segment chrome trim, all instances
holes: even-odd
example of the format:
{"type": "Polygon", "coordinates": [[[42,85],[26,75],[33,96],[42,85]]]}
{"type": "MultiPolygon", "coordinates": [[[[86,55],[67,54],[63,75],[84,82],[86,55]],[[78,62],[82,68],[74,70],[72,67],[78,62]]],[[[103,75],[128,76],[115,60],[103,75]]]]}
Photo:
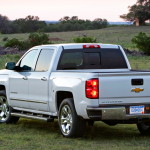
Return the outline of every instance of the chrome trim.
{"type": "Polygon", "coordinates": [[[28,77],[25,76],[21,78],[24,80],[28,80],[28,77]]]}
{"type": "Polygon", "coordinates": [[[129,96],[127,97],[101,97],[98,99],[122,99],[135,98],[150,98],[150,96],[129,96]]]}
{"type": "MultiPolygon", "coordinates": [[[[146,118],[150,119],[150,114],[131,114],[133,115],[129,114],[126,114],[126,110],[125,107],[121,106],[122,107],[113,107],[105,108],[107,107],[98,108],[100,107],[95,108],[91,107],[87,107],[87,111],[91,111],[89,110],[94,111],[94,110],[97,111],[101,111],[101,120],[124,120],[135,119],[139,119],[146,118]]],[[[88,116],[91,118],[93,117],[94,119],[94,116],[88,116]]]]}
{"type": "Polygon", "coordinates": [[[143,73],[143,72],[131,72],[131,73],[126,73],[126,72],[123,72],[123,73],[117,73],[117,72],[114,72],[114,73],[113,72],[109,72],[107,73],[107,72],[104,73],[103,71],[102,73],[99,73],[99,76],[113,77],[112,76],[135,76],[136,75],[136,76],[141,76],[142,75],[142,76],[149,76],[150,75],[150,72],[145,72],[143,73]],[[108,74],[109,73],[109,74],[108,74]]]}
{"type": "Polygon", "coordinates": [[[0,122],[6,122],[10,115],[10,111],[9,106],[7,100],[5,96],[0,96],[0,122]]]}
{"type": "Polygon", "coordinates": [[[50,120],[54,120],[52,118],[44,117],[40,116],[42,117],[38,116],[35,116],[27,114],[19,113],[11,113],[12,116],[23,117],[24,118],[33,119],[46,121],[50,120]]]}
{"type": "Polygon", "coordinates": [[[59,120],[61,129],[64,135],[69,135],[70,132],[72,128],[73,124],[72,118],[73,118],[71,110],[69,106],[68,105],[64,105],[60,111],[60,113],[59,120]]]}
{"type": "Polygon", "coordinates": [[[53,116],[58,116],[56,115],[58,114],[47,111],[39,110],[28,109],[23,107],[13,106],[14,111],[15,110],[28,112],[32,113],[43,114],[53,116]]]}
{"type": "Polygon", "coordinates": [[[20,99],[10,98],[10,100],[21,101],[25,102],[38,103],[47,104],[47,102],[43,101],[41,101],[29,100],[20,99]]]}
{"type": "Polygon", "coordinates": [[[42,77],[41,79],[42,81],[46,81],[49,80],[45,77],[42,77]]]}
{"type": "Polygon", "coordinates": [[[13,94],[19,94],[16,92],[9,92],[13,94]]]}

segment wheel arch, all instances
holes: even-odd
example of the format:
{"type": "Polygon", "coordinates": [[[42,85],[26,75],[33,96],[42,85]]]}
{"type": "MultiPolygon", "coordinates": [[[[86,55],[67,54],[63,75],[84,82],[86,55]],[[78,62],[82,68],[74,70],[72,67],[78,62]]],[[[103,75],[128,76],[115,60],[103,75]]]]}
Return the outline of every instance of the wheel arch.
{"type": "MultiPolygon", "coordinates": [[[[69,91],[57,91],[56,94],[56,106],[57,112],[58,112],[60,105],[63,100],[67,98],[73,98],[73,93],[69,91]]],[[[74,101],[73,102],[74,104],[74,101]]]]}
{"type": "Polygon", "coordinates": [[[4,85],[0,85],[0,91],[6,91],[6,89],[4,85]]]}

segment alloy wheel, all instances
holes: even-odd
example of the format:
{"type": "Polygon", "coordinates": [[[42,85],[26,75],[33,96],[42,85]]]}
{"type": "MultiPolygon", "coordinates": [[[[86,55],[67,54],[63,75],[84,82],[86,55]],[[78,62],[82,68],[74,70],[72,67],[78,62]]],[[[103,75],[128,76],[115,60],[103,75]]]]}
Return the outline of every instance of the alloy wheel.
{"type": "Polygon", "coordinates": [[[70,133],[72,126],[72,113],[70,107],[68,105],[64,105],[61,110],[60,115],[60,123],[61,129],[64,135],[68,135],[70,133]]]}
{"type": "Polygon", "coordinates": [[[6,97],[2,96],[0,96],[0,122],[4,122],[8,119],[10,112],[9,113],[9,108],[6,97]]]}

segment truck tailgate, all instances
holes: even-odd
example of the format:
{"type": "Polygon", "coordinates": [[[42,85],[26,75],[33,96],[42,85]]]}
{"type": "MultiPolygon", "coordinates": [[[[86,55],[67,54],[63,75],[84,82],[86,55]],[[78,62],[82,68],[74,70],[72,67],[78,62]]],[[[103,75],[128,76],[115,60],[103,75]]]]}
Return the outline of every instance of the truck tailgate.
{"type": "Polygon", "coordinates": [[[146,103],[150,103],[150,73],[138,72],[130,72],[126,73],[99,73],[99,104],[119,104],[117,105],[124,103],[122,104],[130,103],[134,104],[135,103],[141,103],[139,104],[146,103]]]}

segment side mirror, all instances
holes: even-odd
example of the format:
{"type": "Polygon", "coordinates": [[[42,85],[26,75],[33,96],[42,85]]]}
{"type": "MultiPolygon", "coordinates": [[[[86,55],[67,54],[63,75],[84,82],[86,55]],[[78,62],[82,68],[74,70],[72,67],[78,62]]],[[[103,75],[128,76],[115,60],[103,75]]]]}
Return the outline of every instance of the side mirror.
{"type": "Polygon", "coordinates": [[[5,69],[12,70],[14,70],[16,65],[16,63],[14,62],[9,62],[5,64],[5,69]]]}

